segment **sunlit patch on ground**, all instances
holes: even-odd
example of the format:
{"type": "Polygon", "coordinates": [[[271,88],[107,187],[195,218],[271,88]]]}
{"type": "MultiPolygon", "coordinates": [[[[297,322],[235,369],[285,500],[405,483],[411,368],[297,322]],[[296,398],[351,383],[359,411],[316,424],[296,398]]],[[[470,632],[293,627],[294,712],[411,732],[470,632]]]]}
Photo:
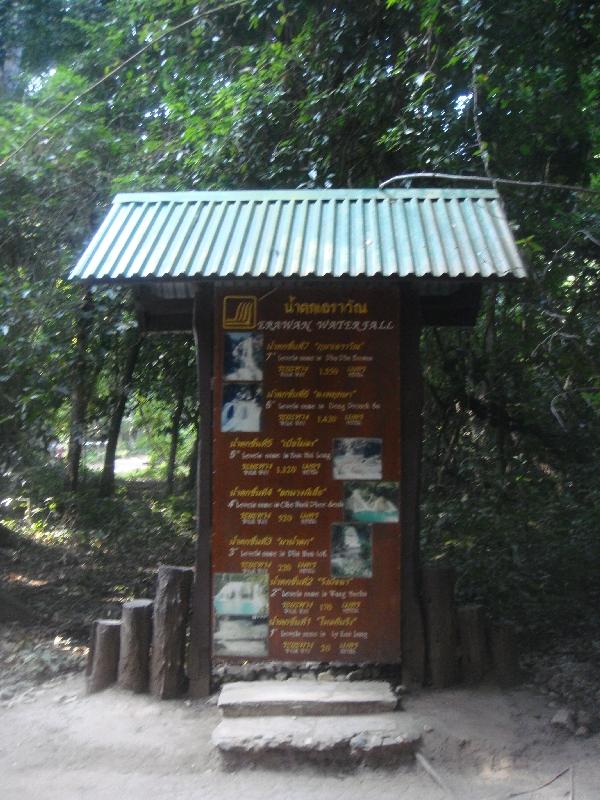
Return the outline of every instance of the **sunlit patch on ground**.
{"type": "Polygon", "coordinates": [[[5,580],[9,583],[16,583],[31,587],[39,587],[49,585],[47,580],[31,578],[25,575],[11,572],[6,576],[5,580]]]}

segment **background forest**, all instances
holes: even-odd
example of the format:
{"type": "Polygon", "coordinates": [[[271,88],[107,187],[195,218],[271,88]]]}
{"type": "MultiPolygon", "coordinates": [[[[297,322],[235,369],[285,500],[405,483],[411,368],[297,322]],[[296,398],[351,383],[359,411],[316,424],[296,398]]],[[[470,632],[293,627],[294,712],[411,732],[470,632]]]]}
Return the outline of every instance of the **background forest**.
{"type": "MultiPolygon", "coordinates": [[[[426,383],[422,537],[427,558],[446,558],[458,567],[460,597],[483,602],[491,615],[515,621],[528,636],[560,630],[587,631],[597,621],[600,575],[600,4],[591,0],[255,0],[225,3],[177,0],[0,0],[0,499],[5,535],[25,534],[41,548],[38,565],[48,587],[61,580],[49,561],[89,567],[78,598],[95,594],[97,604],[130,595],[159,558],[191,558],[193,506],[186,466],[193,448],[197,416],[191,342],[184,337],[140,336],[127,292],[102,289],[88,294],[65,278],[118,190],[373,187],[398,173],[432,171],[578,186],[593,191],[498,185],[531,272],[528,283],[488,286],[474,330],[427,329],[421,341],[426,383]],[[125,416],[128,427],[146,431],[146,444],[165,473],[152,472],[153,483],[126,484],[114,477],[115,440],[125,416]],[[102,478],[86,471],[82,443],[109,439],[102,478]]],[[[24,581],[22,598],[33,597],[24,581]]]]}

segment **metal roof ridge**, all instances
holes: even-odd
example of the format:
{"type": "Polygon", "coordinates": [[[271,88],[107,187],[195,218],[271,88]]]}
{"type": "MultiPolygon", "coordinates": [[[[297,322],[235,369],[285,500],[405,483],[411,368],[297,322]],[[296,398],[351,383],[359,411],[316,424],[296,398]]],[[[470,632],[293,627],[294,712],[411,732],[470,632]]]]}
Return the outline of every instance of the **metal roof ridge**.
{"type": "Polygon", "coordinates": [[[420,187],[418,188],[387,189],[372,188],[350,189],[271,189],[160,191],[134,192],[121,192],[114,197],[113,204],[137,202],[156,202],[161,201],[186,202],[206,199],[227,201],[246,200],[296,200],[303,201],[311,198],[315,200],[330,199],[345,199],[368,200],[378,198],[382,200],[401,199],[426,199],[447,197],[452,199],[465,198],[499,199],[498,191],[491,189],[473,189],[442,187],[420,187]]]}

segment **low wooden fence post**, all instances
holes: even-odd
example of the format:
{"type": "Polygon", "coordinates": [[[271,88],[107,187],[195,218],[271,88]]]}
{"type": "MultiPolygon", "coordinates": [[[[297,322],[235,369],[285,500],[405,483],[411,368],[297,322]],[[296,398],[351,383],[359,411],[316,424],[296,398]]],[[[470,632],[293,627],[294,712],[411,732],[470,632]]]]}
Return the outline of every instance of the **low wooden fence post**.
{"type": "Polygon", "coordinates": [[[193,575],[193,568],[161,565],[158,572],[157,586],[154,604],[152,645],[150,677],[151,693],[161,699],[169,699],[179,696],[185,689],[185,671],[184,666],[186,642],[186,632],[193,575]]]}
{"type": "Polygon", "coordinates": [[[432,685],[436,688],[445,688],[456,684],[458,675],[458,651],[456,613],[454,602],[455,571],[451,567],[440,565],[428,565],[423,568],[423,590],[427,635],[430,675],[432,685]]]}
{"type": "Polygon", "coordinates": [[[86,670],[87,688],[88,693],[98,692],[116,682],[118,673],[121,622],[117,620],[100,619],[93,622],[90,656],[86,670]]]}
{"type": "Polygon", "coordinates": [[[521,682],[521,675],[519,665],[518,650],[515,626],[511,623],[494,623],[491,629],[491,645],[494,676],[499,686],[506,688],[516,685],[521,682]]]}
{"type": "Polygon", "coordinates": [[[152,620],[153,601],[148,599],[136,599],[124,603],[122,610],[119,665],[118,670],[118,683],[120,687],[138,693],[147,692],[149,684],[149,666],[152,620]]]}
{"type": "Polygon", "coordinates": [[[465,605],[457,608],[460,647],[462,679],[469,684],[475,684],[482,680],[486,671],[487,665],[486,634],[484,612],[483,605],[465,605]]]}

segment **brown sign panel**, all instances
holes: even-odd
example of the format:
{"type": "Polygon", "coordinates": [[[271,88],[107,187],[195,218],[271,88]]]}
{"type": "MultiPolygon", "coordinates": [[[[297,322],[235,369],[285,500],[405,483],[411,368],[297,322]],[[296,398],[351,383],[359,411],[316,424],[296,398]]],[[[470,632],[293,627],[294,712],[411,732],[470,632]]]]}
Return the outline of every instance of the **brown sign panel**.
{"type": "Polygon", "coordinates": [[[293,293],[282,287],[261,293],[248,284],[248,291],[218,292],[216,322],[213,507],[213,653],[216,658],[394,663],[400,658],[400,552],[399,493],[400,471],[399,314],[398,292],[394,286],[339,288],[333,285],[300,287],[293,293]]]}

